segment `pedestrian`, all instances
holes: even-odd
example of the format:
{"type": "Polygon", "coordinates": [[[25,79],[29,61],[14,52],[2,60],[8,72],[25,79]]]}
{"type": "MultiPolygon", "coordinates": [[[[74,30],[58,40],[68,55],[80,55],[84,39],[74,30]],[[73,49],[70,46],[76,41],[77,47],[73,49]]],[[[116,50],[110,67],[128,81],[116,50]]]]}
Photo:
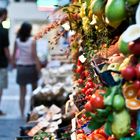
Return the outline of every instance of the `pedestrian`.
{"type": "MultiPolygon", "coordinates": [[[[6,20],[7,18],[7,13],[8,15],[7,9],[3,8],[0,8],[0,102],[1,104],[1,99],[3,94],[3,90],[6,88],[7,88],[8,84],[8,74],[7,67],[8,69],[8,64],[12,62],[11,61],[9,49],[9,36],[8,29],[4,28],[3,27],[2,22],[6,20]]],[[[0,110],[0,115],[4,115],[5,113],[4,114],[2,110],[0,110]]]]}
{"type": "Polygon", "coordinates": [[[36,42],[32,36],[31,37],[32,26],[30,23],[26,22],[24,22],[21,26],[17,34],[17,36],[15,42],[13,56],[13,63],[16,64],[17,72],[16,81],[20,88],[20,97],[19,104],[21,113],[21,117],[24,117],[25,102],[25,98],[27,91],[27,84],[31,84],[32,88],[32,90],[36,89],[37,87],[38,78],[40,69],[40,64],[39,59],[37,55],[36,46],[36,42]],[[18,50],[18,57],[16,54],[18,50]]]}

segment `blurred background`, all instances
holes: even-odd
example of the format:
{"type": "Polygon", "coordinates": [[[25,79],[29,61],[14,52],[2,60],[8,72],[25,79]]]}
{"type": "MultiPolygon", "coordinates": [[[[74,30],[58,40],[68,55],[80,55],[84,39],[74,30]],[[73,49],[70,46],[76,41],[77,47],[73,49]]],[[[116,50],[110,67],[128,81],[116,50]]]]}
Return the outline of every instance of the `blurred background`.
{"type": "MultiPolygon", "coordinates": [[[[69,3],[71,1],[67,0],[0,0],[0,7],[6,7],[8,10],[8,16],[7,20],[3,22],[3,24],[4,28],[8,28],[9,29],[10,49],[11,54],[13,51],[14,42],[16,37],[16,33],[18,30],[21,24],[25,21],[27,21],[31,23],[33,28],[32,33],[34,35],[40,31],[45,26],[50,23],[57,18],[59,19],[59,18],[62,13],[59,13],[54,16],[54,12],[57,8],[58,7],[53,5],[58,5],[62,6],[69,3]]],[[[21,120],[19,116],[20,116],[18,101],[19,99],[19,88],[17,84],[15,79],[16,77],[16,70],[13,70],[8,72],[9,78],[9,82],[8,89],[5,90],[2,99],[1,109],[7,114],[4,116],[0,116],[0,140],[11,140],[15,139],[15,136],[19,135],[19,128],[20,126],[25,124],[25,120],[21,120]]],[[[65,53],[61,51],[60,50],[59,46],[64,48],[69,44],[66,44],[65,40],[62,39],[59,44],[51,44],[47,43],[51,40],[52,40],[52,37],[56,32],[57,31],[52,31],[47,35],[37,41],[37,52],[39,57],[42,62],[46,60],[51,62],[52,56],[53,56],[57,58],[61,59],[64,61],[68,61],[68,59],[60,58],[62,53],[65,53]],[[52,51],[51,48],[57,46],[57,48],[52,51]],[[56,55],[52,55],[52,54],[56,54],[57,52],[58,57],[56,55]]],[[[28,87],[28,93],[26,97],[26,111],[24,112],[28,113],[30,109],[30,98],[32,94],[30,84],[28,87]]],[[[64,72],[63,68],[62,70],[61,69],[62,73],[64,72]]],[[[59,73],[55,71],[57,74],[59,73]]],[[[52,69],[51,72],[53,72],[52,69]]],[[[71,65],[70,68],[71,70],[71,65]]]]}

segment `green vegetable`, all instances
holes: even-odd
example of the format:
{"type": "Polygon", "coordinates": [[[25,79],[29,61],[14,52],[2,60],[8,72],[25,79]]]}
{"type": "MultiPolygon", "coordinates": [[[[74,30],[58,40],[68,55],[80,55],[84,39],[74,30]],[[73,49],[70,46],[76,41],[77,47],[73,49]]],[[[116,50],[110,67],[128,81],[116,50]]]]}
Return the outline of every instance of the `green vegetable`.
{"type": "Polygon", "coordinates": [[[117,86],[113,86],[115,87],[110,87],[107,92],[108,92],[106,97],[105,95],[104,97],[104,104],[110,106],[112,105],[114,97],[117,91],[117,86]]]}

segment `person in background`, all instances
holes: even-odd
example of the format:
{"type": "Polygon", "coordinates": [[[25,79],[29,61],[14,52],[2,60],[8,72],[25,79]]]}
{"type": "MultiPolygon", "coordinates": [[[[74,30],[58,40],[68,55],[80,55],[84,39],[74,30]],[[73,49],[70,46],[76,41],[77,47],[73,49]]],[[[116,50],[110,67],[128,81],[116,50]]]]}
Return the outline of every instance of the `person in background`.
{"type": "MultiPolygon", "coordinates": [[[[7,73],[8,64],[12,62],[11,61],[9,50],[9,36],[8,29],[3,28],[2,22],[6,20],[7,18],[7,9],[3,8],[0,8],[0,104],[1,102],[2,95],[3,93],[3,89],[7,88],[8,84],[8,71],[7,73]]],[[[3,115],[6,114],[1,111],[3,110],[0,110],[0,115],[3,115]]]]}
{"type": "Polygon", "coordinates": [[[31,84],[32,86],[32,90],[36,89],[37,87],[38,78],[40,69],[40,64],[39,59],[37,55],[36,48],[36,42],[31,35],[32,27],[32,26],[30,23],[26,22],[24,22],[21,26],[17,34],[17,37],[15,41],[13,56],[13,62],[16,66],[17,70],[17,74],[16,81],[18,85],[19,83],[20,89],[20,97],[19,104],[21,113],[21,117],[24,117],[25,102],[25,98],[27,90],[26,88],[27,84],[31,84]],[[18,57],[16,54],[17,50],[18,52],[18,57]]]}

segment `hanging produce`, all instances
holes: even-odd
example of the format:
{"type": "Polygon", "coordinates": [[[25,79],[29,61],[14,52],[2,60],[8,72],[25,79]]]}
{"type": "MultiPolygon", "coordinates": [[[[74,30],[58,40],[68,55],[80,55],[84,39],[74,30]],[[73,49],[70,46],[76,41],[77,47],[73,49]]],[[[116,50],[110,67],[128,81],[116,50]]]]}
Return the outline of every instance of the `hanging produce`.
{"type": "Polygon", "coordinates": [[[124,140],[128,138],[136,140],[140,139],[139,122],[139,118],[140,100],[139,101],[140,95],[140,40],[140,0],[81,0],[79,1],[75,1],[69,5],[61,8],[66,15],[58,22],[53,23],[44,29],[47,32],[41,32],[36,36],[38,37],[47,33],[50,29],[68,22],[71,30],[75,33],[70,37],[69,42],[70,43],[69,52],[72,56],[74,65],[73,70],[73,83],[77,88],[73,91],[74,103],[79,110],[79,115],[75,114],[77,128],[75,129],[77,140],[124,140]]]}

